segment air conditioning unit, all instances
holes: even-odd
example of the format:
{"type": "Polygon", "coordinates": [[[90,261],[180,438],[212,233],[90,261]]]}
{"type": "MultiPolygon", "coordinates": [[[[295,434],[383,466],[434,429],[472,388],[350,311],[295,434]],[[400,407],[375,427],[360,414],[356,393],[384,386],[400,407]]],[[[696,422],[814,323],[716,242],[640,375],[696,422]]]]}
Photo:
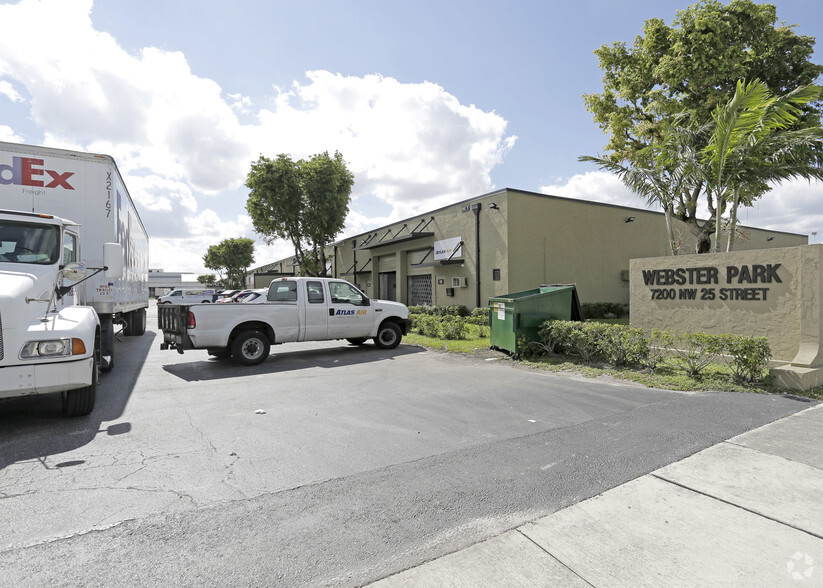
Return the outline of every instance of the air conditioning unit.
{"type": "Polygon", "coordinates": [[[466,277],[453,277],[452,280],[452,287],[457,288],[467,287],[468,285],[468,281],[466,277]]]}

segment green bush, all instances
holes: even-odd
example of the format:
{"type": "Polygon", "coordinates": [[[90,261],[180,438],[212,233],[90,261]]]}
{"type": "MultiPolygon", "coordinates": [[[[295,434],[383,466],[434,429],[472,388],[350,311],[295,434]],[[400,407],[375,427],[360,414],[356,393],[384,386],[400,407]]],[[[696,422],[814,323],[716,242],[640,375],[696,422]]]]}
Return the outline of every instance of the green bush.
{"type": "Polygon", "coordinates": [[[599,302],[595,303],[581,303],[581,311],[584,319],[607,318],[619,318],[628,315],[628,308],[626,305],[606,302],[599,302]]]}
{"type": "Polygon", "coordinates": [[[767,338],[728,334],[722,336],[725,353],[728,357],[727,361],[734,376],[737,380],[750,383],[760,380],[771,356],[770,346],[767,338]]]}
{"type": "Polygon", "coordinates": [[[641,329],[633,328],[626,325],[604,325],[601,333],[593,333],[599,335],[598,342],[599,350],[605,360],[616,367],[631,366],[645,366],[648,362],[647,358],[650,352],[649,341],[641,329]]]}
{"type": "Polygon", "coordinates": [[[472,310],[469,316],[469,322],[476,325],[481,326],[489,326],[489,309],[486,307],[477,307],[472,310]]]}
{"type": "Polygon", "coordinates": [[[410,315],[415,315],[454,316],[466,317],[470,314],[467,307],[463,305],[432,306],[426,305],[408,306],[410,315]]]}
{"type": "Polygon", "coordinates": [[[465,317],[457,316],[442,316],[439,321],[439,328],[440,338],[448,340],[463,340],[467,338],[467,321],[465,317]]]}
{"type": "Polygon", "coordinates": [[[716,335],[704,333],[687,333],[677,336],[669,332],[655,329],[647,336],[641,330],[624,325],[593,322],[556,321],[552,320],[540,324],[537,341],[531,342],[523,338],[517,343],[523,357],[535,358],[544,355],[565,355],[576,356],[586,363],[601,359],[617,367],[641,367],[653,373],[667,355],[673,355],[689,376],[696,377],[722,354],[727,354],[727,362],[735,378],[743,382],[754,382],[760,380],[771,356],[768,340],[763,337],[753,337],[737,335],[716,335]]]}
{"type": "Polygon", "coordinates": [[[674,335],[669,332],[657,329],[653,329],[648,339],[648,353],[641,364],[649,371],[654,372],[665,357],[673,347],[675,339],[674,335]]]}
{"type": "Polygon", "coordinates": [[[674,349],[676,355],[688,375],[692,377],[698,376],[703,369],[714,361],[724,350],[724,343],[723,336],[700,332],[698,333],[685,333],[676,338],[677,345],[674,349]]]}

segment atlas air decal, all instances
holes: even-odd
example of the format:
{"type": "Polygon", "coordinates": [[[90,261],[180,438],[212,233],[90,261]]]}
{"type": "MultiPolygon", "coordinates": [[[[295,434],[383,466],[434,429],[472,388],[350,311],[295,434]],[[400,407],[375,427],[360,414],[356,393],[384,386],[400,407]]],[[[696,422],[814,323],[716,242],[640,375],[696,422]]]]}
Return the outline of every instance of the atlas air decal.
{"type": "Polygon", "coordinates": [[[338,309],[335,314],[335,316],[348,316],[363,315],[367,314],[367,310],[346,310],[338,309]]]}
{"type": "Polygon", "coordinates": [[[5,185],[13,184],[17,185],[52,188],[63,188],[69,190],[75,190],[68,181],[75,172],[60,172],[42,168],[45,160],[26,157],[12,157],[12,165],[0,165],[0,184],[5,185]]]}

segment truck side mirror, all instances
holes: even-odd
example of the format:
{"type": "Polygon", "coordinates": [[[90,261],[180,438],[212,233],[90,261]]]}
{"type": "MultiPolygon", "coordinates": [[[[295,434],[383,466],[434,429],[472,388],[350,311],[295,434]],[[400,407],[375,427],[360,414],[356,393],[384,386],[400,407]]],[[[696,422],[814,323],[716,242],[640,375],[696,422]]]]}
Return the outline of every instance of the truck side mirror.
{"type": "Polygon", "coordinates": [[[121,245],[117,243],[104,243],[104,264],[108,269],[106,270],[104,275],[108,278],[115,279],[121,278],[124,272],[123,249],[121,245]]]}

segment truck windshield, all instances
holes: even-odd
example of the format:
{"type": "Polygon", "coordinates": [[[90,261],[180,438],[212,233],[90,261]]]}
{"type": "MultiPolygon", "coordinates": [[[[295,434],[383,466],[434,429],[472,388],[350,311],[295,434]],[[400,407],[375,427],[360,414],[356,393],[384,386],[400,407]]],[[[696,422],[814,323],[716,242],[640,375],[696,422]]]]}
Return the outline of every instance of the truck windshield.
{"type": "Polygon", "coordinates": [[[56,263],[60,258],[60,230],[59,226],[0,220],[0,262],[39,264],[46,265],[56,263]]]}

